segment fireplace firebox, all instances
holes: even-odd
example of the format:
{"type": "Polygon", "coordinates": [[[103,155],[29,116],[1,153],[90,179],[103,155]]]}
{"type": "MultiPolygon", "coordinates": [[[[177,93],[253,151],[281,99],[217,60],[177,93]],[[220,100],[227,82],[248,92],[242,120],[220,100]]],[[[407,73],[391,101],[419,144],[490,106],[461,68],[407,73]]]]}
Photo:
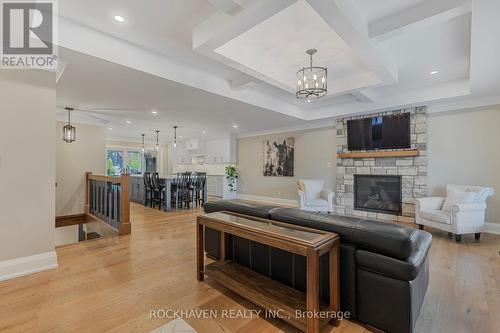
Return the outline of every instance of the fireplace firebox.
{"type": "Polygon", "coordinates": [[[358,210],[382,213],[398,215],[401,215],[402,210],[401,181],[401,176],[383,175],[354,175],[354,209],[358,210]]]}

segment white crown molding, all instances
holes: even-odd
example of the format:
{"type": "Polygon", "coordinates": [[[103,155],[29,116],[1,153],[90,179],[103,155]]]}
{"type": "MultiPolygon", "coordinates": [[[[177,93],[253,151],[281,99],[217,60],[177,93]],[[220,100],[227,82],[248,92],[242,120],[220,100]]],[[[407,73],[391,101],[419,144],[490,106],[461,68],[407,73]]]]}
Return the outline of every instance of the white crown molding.
{"type": "Polygon", "coordinates": [[[43,271],[58,268],[57,255],[58,254],[54,251],[49,252],[13,259],[0,262],[0,281],[6,280],[43,271]]]}
{"type": "Polygon", "coordinates": [[[298,207],[298,202],[297,200],[285,199],[270,197],[244,194],[237,194],[237,198],[243,200],[272,204],[282,205],[294,207],[298,207]]]}

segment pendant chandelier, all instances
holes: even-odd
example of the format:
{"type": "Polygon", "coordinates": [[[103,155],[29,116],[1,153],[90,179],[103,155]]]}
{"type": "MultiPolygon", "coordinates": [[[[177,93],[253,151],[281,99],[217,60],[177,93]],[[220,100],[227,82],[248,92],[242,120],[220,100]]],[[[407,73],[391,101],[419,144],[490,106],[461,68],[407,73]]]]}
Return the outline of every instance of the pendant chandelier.
{"type": "Polygon", "coordinates": [[[327,68],[323,67],[317,67],[313,66],[313,62],[312,57],[317,51],[316,49],[310,49],[306,51],[310,58],[310,66],[300,69],[297,73],[297,90],[296,95],[297,99],[304,99],[308,101],[314,98],[316,99],[326,95],[327,93],[327,68]]]}
{"type": "Polygon", "coordinates": [[[73,110],[73,108],[66,107],[65,110],[67,110],[68,114],[68,119],[67,123],[63,128],[63,140],[67,143],[71,143],[75,141],[76,139],[76,129],[71,123],[71,113],[73,110]]]}
{"type": "Polygon", "coordinates": [[[175,150],[177,147],[177,130],[178,126],[173,126],[174,130],[174,137],[173,144],[175,150]]]}
{"type": "Polygon", "coordinates": [[[141,134],[142,140],[142,153],[144,156],[145,150],[145,134],[141,134]]]}
{"type": "Polygon", "coordinates": [[[161,131],[157,130],[156,131],[156,153],[158,156],[160,148],[159,147],[159,132],[161,131]]]}

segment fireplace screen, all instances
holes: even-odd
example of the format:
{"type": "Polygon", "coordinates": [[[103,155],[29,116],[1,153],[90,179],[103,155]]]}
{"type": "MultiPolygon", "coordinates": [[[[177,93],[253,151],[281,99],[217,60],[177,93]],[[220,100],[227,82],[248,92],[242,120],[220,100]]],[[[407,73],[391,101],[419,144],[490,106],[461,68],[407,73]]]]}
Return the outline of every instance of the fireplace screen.
{"type": "Polygon", "coordinates": [[[354,209],[359,210],[401,215],[401,176],[371,175],[354,175],[354,209]]]}

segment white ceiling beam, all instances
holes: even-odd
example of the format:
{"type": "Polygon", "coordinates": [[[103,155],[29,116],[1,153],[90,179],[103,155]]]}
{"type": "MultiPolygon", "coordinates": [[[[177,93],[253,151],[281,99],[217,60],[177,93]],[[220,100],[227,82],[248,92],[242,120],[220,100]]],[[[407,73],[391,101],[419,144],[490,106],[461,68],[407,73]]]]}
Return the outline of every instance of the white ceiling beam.
{"type": "Polygon", "coordinates": [[[353,50],[361,59],[385,84],[397,82],[398,78],[398,69],[395,62],[386,54],[385,54],[373,43],[369,40],[369,29],[368,24],[360,14],[358,9],[352,0],[306,0],[311,6],[323,19],[353,50]]]}
{"type": "Polygon", "coordinates": [[[499,41],[500,31],[500,22],[498,15],[500,12],[500,1],[484,0],[474,0],[473,5],[471,35],[471,50],[470,71],[471,93],[474,97],[485,96],[500,96],[500,45],[499,41]]]}
{"type": "Polygon", "coordinates": [[[208,0],[213,6],[220,10],[221,10],[230,15],[234,15],[241,11],[243,9],[243,5],[242,1],[234,0],[208,0]]]}
{"type": "Polygon", "coordinates": [[[248,75],[244,74],[242,74],[231,80],[230,81],[230,88],[233,90],[240,91],[257,85],[261,82],[248,75]]]}
{"type": "Polygon", "coordinates": [[[367,89],[360,89],[362,90],[358,90],[351,93],[351,95],[359,101],[363,103],[372,103],[374,102],[376,98],[376,94],[371,91],[367,89]]]}
{"type": "Polygon", "coordinates": [[[409,8],[369,24],[369,34],[371,39],[377,42],[393,38],[408,31],[442,22],[467,13],[471,12],[472,8],[471,0],[428,0],[409,8]]]}

